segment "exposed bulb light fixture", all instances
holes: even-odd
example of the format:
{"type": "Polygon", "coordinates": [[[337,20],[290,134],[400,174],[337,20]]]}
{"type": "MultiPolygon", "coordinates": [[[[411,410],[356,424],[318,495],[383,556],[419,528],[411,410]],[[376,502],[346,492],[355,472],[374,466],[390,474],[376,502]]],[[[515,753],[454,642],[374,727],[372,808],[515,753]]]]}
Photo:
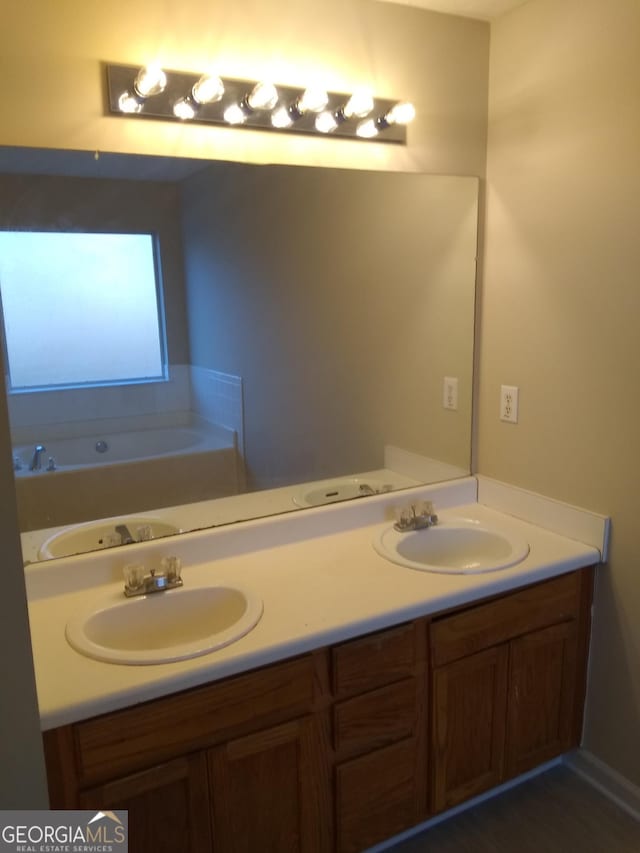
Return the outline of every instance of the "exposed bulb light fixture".
{"type": "Polygon", "coordinates": [[[197,103],[201,105],[218,102],[222,99],[225,91],[224,83],[220,77],[213,75],[202,75],[192,88],[192,96],[197,103]]]}
{"type": "Polygon", "coordinates": [[[395,124],[406,125],[415,118],[415,109],[412,103],[406,102],[398,102],[383,115],[376,118],[369,118],[362,121],[356,126],[356,134],[362,138],[374,138],[382,131],[395,124]]]}
{"type": "Polygon", "coordinates": [[[232,125],[239,125],[244,123],[248,117],[248,113],[243,110],[240,104],[237,103],[233,103],[226,108],[223,114],[224,121],[232,125]]]}
{"type": "Polygon", "coordinates": [[[317,87],[309,87],[291,103],[287,106],[283,105],[273,112],[271,118],[272,126],[280,129],[289,128],[306,114],[310,112],[314,113],[318,113],[326,107],[329,97],[327,92],[317,87]]]}
{"type": "Polygon", "coordinates": [[[383,117],[383,119],[388,125],[395,124],[400,124],[404,125],[410,123],[415,118],[416,112],[413,104],[405,101],[406,102],[399,102],[392,107],[383,117]]]}
{"type": "Polygon", "coordinates": [[[162,70],[159,65],[131,66],[110,64],[106,66],[109,91],[109,108],[112,113],[134,117],[189,121],[196,120],[201,124],[244,127],[255,129],[275,129],[279,131],[352,138],[377,138],[382,142],[406,144],[405,124],[415,116],[415,110],[409,102],[374,98],[370,92],[359,89],[348,95],[327,91],[315,84],[305,88],[286,85],[276,87],[272,82],[222,78],[215,75],[162,70]]]}
{"type": "Polygon", "coordinates": [[[258,82],[249,93],[244,96],[239,103],[233,103],[225,109],[223,116],[225,121],[230,124],[237,125],[245,123],[247,119],[255,113],[261,111],[270,111],[276,106],[279,96],[277,90],[273,84],[266,82],[258,82]]]}
{"type": "Polygon", "coordinates": [[[146,99],[163,92],[168,84],[165,72],[157,64],[152,64],[140,68],[133,83],[132,90],[126,90],[119,95],[118,102],[120,110],[127,114],[133,114],[140,113],[146,99]]]}
{"type": "Polygon", "coordinates": [[[277,90],[273,84],[265,82],[258,82],[244,100],[249,108],[253,111],[265,111],[272,110],[276,105],[279,97],[277,90]]]}
{"type": "Polygon", "coordinates": [[[134,95],[129,91],[125,91],[119,96],[118,101],[119,110],[126,114],[133,114],[141,112],[144,99],[141,98],[134,95]]]}
{"type": "Polygon", "coordinates": [[[356,90],[349,98],[349,99],[334,112],[325,111],[320,113],[317,118],[315,124],[316,130],[325,134],[334,132],[339,126],[348,120],[355,117],[363,117],[369,114],[374,108],[374,100],[371,94],[366,90],[356,90]]]}
{"type": "Polygon", "coordinates": [[[291,127],[293,124],[295,119],[290,112],[290,108],[283,106],[279,107],[271,113],[271,123],[274,128],[281,129],[285,129],[291,127]]]}
{"type": "Polygon", "coordinates": [[[295,107],[302,114],[309,112],[318,113],[324,110],[327,105],[329,98],[327,91],[318,87],[308,87],[295,102],[295,107]]]}
{"type": "Polygon", "coordinates": [[[215,103],[221,100],[225,91],[223,82],[218,76],[202,75],[193,86],[189,94],[177,100],[173,106],[173,112],[176,117],[182,120],[190,120],[194,119],[200,110],[200,108],[206,104],[215,103]]]}
{"type": "Polygon", "coordinates": [[[167,80],[165,72],[156,63],[142,67],[136,77],[134,84],[135,93],[140,97],[145,99],[163,92],[167,85],[167,80]]]}
{"type": "Polygon", "coordinates": [[[361,118],[369,114],[374,108],[374,101],[370,92],[366,90],[359,90],[354,92],[344,106],[339,110],[347,119],[355,117],[361,118]]]}
{"type": "Polygon", "coordinates": [[[326,134],[333,132],[340,125],[333,112],[327,111],[322,111],[317,117],[315,121],[315,127],[317,131],[326,134]]]}
{"type": "Polygon", "coordinates": [[[370,118],[362,121],[357,125],[356,132],[357,136],[364,138],[372,138],[378,135],[379,131],[376,121],[370,118]]]}

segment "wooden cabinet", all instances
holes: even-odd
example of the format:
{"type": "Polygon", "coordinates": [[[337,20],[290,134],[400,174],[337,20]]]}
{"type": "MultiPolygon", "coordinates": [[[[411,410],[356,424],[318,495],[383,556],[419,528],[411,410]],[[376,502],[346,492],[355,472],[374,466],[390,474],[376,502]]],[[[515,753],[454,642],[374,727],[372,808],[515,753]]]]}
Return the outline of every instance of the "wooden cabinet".
{"type": "Polygon", "coordinates": [[[504,741],[508,652],[504,646],[480,652],[436,669],[433,674],[432,729],[432,764],[433,768],[432,807],[434,812],[442,811],[499,784],[503,777],[504,741]]]}
{"type": "Polygon", "coordinates": [[[334,759],[334,784],[336,835],[336,850],[340,853],[357,853],[418,823],[426,818],[426,702],[426,621],[419,620],[391,629],[374,633],[336,647],[331,652],[334,696],[339,697],[332,710],[334,759]]]}
{"type": "Polygon", "coordinates": [[[577,744],[580,732],[588,643],[592,572],[582,570],[429,618],[418,619],[274,665],[47,732],[44,737],[52,808],[128,809],[132,849],[139,853],[252,853],[257,850],[276,853],[357,853],[547,760],[577,744]]]}
{"type": "Polygon", "coordinates": [[[206,761],[203,754],[195,754],[79,792],[77,808],[97,810],[128,810],[129,846],[131,850],[159,853],[174,853],[179,850],[185,853],[211,853],[211,842],[206,761]]]}
{"type": "Polygon", "coordinates": [[[319,853],[330,850],[328,775],[316,731],[317,719],[313,713],[315,668],[312,655],[303,657],[47,732],[44,738],[52,808],[129,809],[131,848],[140,853],[187,851],[191,853],[235,853],[257,850],[319,853]]]}
{"type": "Polygon", "coordinates": [[[587,571],[568,574],[434,620],[431,626],[432,686],[432,811],[441,812],[563,753],[579,743],[586,668],[586,649],[590,621],[591,573],[587,571]]]}
{"type": "Polygon", "coordinates": [[[509,645],[509,668],[508,709],[505,766],[505,777],[514,777],[566,751],[578,743],[579,731],[574,731],[573,716],[576,686],[578,681],[577,650],[578,628],[577,619],[523,636],[509,645]]]}
{"type": "Polygon", "coordinates": [[[210,792],[215,843],[215,850],[233,853],[254,853],[258,850],[293,853],[315,853],[329,848],[325,779],[322,774],[314,719],[310,716],[289,723],[232,741],[209,751],[208,756],[211,785],[210,792]]]}

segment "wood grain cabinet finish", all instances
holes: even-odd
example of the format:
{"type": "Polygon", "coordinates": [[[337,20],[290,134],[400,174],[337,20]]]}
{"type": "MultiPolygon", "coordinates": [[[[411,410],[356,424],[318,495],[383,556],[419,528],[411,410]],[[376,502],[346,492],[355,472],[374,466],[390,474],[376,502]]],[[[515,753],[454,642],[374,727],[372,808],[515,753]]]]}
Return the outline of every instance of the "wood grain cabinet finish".
{"type": "Polygon", "coordinates": [[[586,676],[592,571],[582,570],[430,618],[422,618],[273,665],[44,733],[51,808],[129,809],[131,847],[138,853],[253,853],[258,850],[276,853],[357,853],[566,750],[578,743],[586,676]]]}
{"type": "Polygon", "coordinates": [[[206,759],[202,753],[174,760],[81,792],[78,798],[77,808],[97,810],[128,810],[129,849],[138,853],[212,853],[206,759]]]}
{"type": "Polygon", "coordinates": [[[431,807],[436,814],[559,755],[579,743],[584,698],[593,571],[584,569],[434,620],[431,627],[432,689],[432,772],[431,807]]]}
{"type": "Polygon", "coordinates": [[[208,757],[211,783],[212,816],[216,851],[232,853],[254,853],[258,851],[286,851],[290,853],[315,853],[330,849],[327,788],[313,717],[309,716],[259,733],[235,740],[209,751],[208,757]]]}
{"type": "Polygon", "coordinates": [[[419,823],[425,816],[421,793],[419,757],[419,746],[415,739],[408,739],[340,765],[336,769],[336,798],[337,850],[341,853],[358,853],[419,823]]]}
{"type": "Polygon", "coordinates": [[[504,737],[507,699],[508,649],[504,645],[474,654],[435,670],[433,676],[432,707],[432,807],[434,812],[440,812],[499,784],[503,776],[505,742],[504,737]]]}

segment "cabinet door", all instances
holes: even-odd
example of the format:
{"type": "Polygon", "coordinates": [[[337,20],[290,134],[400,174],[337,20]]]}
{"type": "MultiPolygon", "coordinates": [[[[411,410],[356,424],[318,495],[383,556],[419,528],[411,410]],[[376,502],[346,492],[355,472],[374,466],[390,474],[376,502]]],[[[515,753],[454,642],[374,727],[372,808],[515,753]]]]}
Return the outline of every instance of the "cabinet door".
{"type": "Polygon", "coordinates": [[[336,768],[336,801],[337,847],[338,853],[357,853],[401,832],[415,825],[425,818],[425,805],[422,801],[423,788],[419,775],[424,772],[420,752],[420,742],[415,738],[410,738],[356,759],[343,763],[336,768]]]}
{"type": "Polygon", "coordinates": [[[329,849],[330,821],[327,773],[320,756],[319,745],[313,718],[307,717],[230,742],[209,752],[213,823],[216,853],[298,853],[313,853],[329,849]]]}
{"type": "Polygon", "coordinates": [[[79,808],[102,810],[128,810],[129,848],[137,853],[174,853],[179,850],[188,853],[211,853],[210,825],[206,759],[204,754],[195,754],[80,792],[79,808]]]}
{"type": "Polygon", "coordinates": [[[576,685],[577,629],[574,620],[527,635],[512,642],[510,651],[506,770],[507,777],[516,776],[568,750],[573,744],[573,714],[576,685]]]}
{"type": "Polygon", "coordinates": [[[433,673],[432,708],[432,810],[438,813],[498,784],[502,779],[504,756],[507,680],[508,645],[504,644],[435,669],[433,673]]]}

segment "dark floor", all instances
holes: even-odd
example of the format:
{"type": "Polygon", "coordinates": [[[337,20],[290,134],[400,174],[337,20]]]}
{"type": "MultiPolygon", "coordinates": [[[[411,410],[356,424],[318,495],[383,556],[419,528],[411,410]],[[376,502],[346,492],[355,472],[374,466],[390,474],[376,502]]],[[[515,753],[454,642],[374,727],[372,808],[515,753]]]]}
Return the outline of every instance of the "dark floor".
{"type": "Polygon", "coordinates": [[[560,765],[524,783],[428,829],[416,836],[387,849],[393,853],[640,853],[640,823],[617,806],[570,769],[560,765]]]}

